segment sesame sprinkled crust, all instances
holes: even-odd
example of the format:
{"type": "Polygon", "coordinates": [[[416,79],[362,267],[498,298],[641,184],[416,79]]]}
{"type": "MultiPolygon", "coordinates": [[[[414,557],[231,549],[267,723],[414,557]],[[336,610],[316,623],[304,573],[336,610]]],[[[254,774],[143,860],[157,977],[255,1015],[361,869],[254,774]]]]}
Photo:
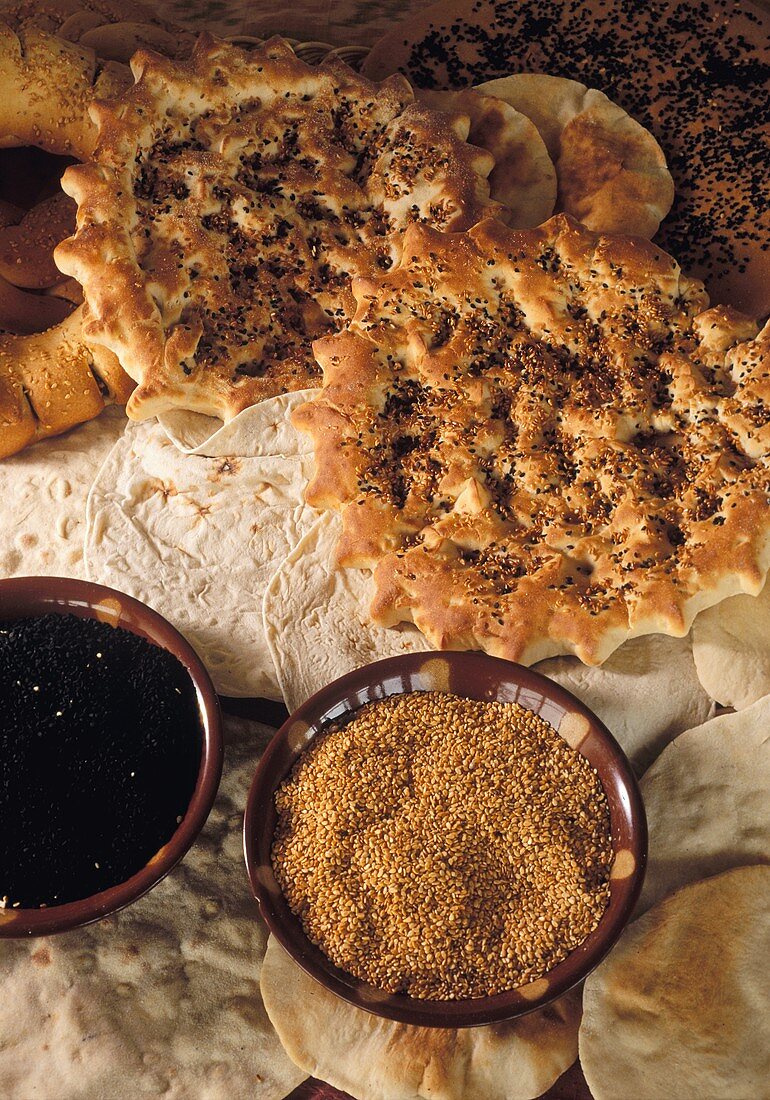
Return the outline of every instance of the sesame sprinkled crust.
{"type": "Polygon", "coordinates": [[[344,727],[334,727],[304,752],[274,797],[278,816],[272,852],[273,868],[283,893],[309,938],[339,967],[380,989],[424,999],[448,1000],[497,994],[540,979],[594,931],[609,901],[609,878],[613,858],[608,804],[596,771],[541,718],[516,703],[480,702],[445,693],[419,692],[392,697],[360,709],[344,727]]]}
{"type": "Polygon", "coordinates": [[[17,31],[0,21],[0,82],[5,92],[0,101],[0,147],[36,146],[51,153],[85,159],[92,153],[98,131],[88,115],[93,98],[116,96],[130,85],[130,72],[119,63],[99,61],[93,50],[61,39],[34,26],[22,27],[17,31]]]}
{"type": "Polygon", "coordinates": [[[404,229],[422,219],[442,229],[463,230],[500,205],[490,202],[487,177],[494,164],[491,155],[466,143],[468,119],[460,115],[447,116],[416,106],[411,86],[399,76],[375,86],[334,58],[316,67],[300,62],[286,41],[275,38],[250,54],[202,34],[188,63],[173,62],[143,50],[131,60],[137,83],[117,104],[99,109],[99,142],[93,164],[68,170],[62,186],[79,204],[77,234],[57,249],[59,267],[82,282],[92,315],[89,338],[110,348],[138,384],[128,413],[139,420],[177,406],[227,419],[261,399],[316,384],[319,376],[310,341],[341,326],[353,310],[350,276],[371,276],[396,262],[404,229]]]}
{"type": "Polygon", "coordinates": [[[566,77],[601,90],[655,135],[666,155],[676,188],[675,204],[660,229],[659,242],[688,271],[704,281],[713,300],[726,302],[758,318],[770,313],[770,202],[768,198],[768,98],[770,94],[770,12],[749,0],[579,0],[567,0],[545,7],[541,0],[439,0],[384,36],[367,57],[362,71],[372,79],[402,70],[416,87],[460,87],[518,72],[566,77]]]}
{"type": "Polygon", "coordinates": [[[82,336],[84,306],[80,306],[60,323],[44,332],[21,336],[0,333],[0,458],[4,458],[39,440],[60,434],[99,415],[108,404],[125,404],[134,386],[110,352],[103,348],[89,346],[82,336]]]}
{"type": "Polygon", "coordinates": [[[452,237],[414,226],[405,238],[402,264],[377,282],[356,282],[357,315],[346,331],[315,343],[325,382],[316,399],[294,411],[294,423],[313,437],[317,468],[306,498],[319,509],[341,508],[344,528],[337,551],[340,564],[374,569],[373,619],[385,625],[413,620],[436,648],[475,648],[527,663],[560,653],[574,653],[588,664],[600,663],[627,638],[647,633],[685,635],[696,612],[738,591],[759,593],[770,562],[770,325],[757,337],[755,323],[726,307],[708,308],[702,285],[683,276],[673,259],[640,238],[600,237],[562,214],[535,230],[512,231],[493,219],[452,237]]]}

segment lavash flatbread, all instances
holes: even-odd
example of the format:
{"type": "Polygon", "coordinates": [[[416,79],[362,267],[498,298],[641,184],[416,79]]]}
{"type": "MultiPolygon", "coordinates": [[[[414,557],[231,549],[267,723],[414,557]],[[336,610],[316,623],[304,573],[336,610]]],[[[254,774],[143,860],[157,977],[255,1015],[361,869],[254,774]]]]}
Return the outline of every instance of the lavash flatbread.
{"type": "Polygon", "coordinates": [[[653,135],[604,94],[577,81],[549,75],[520,73],[479,84],[476,89],[487,95],[497,96],[530,119],[537,128],[555,165],[558,182],[557,209],[570,214],[595,231],[653,237],[674,200],[674,185],[662,150],[653,135]]]}
{"type": "Polygon", "coordinates": [[[104,1100],[108,1097],[160,1097],[175,1100],[279,1100],[303,1079],[283,1052],[263,1008],[258,982],[267,936],[249,892],[240,850],[242,811],[257,758],[272,731],[254,723],[228,718],[225,723],[226,753],[222,783],[215,805],[198,841],[179,866],[148,895],[121,912],[88,927],[50,938],[4,941],[0,955],[3,995],[0,1005],[0,1077],[7,1100],[104,1100]]]}
{"type": "Polygon", "coordinates": [[[644,912],[680,887],[741,865],[770,863],[770,695],[742,712],[722,715],[682,735],[669,745],[642,778],[641,787],[649,828],[649,858],[643,890],[637,912],[644,912]]]}
{"type": "MultiPolygon", "coordinates": [[[[291,711],[327,682],[368,662],[408,652],[424,652],[431,648],[422,634],[411,624],[389,630],[368,621],[367,611],[373,594],[370,575],[358,569],[342,569],[334,566],[334,548],[342,526],[337,513],[326,513],[313,525],[278,568],[266,590],[264,604],[265,633],[286,703],[291,711]]],[[[712,704],[696,677],[689,640],[656,635],[639,637],[626,643],[599,668],[589,667],[570,657],[548,659],[535,667],[568,689],[599,715],[637,766],[645,766],[675,735],[707,719],[712,704]]]]}
{"type": "Polygon", "coordinates": [[[703,686],[719,703],[739,710],[750,705],[770,692],[770,584],[766,584],[761,593],[756,598],[743,595],[734,596],[700,614],[694,622],[692,631],[694,656],[697,673],[703,686]]]}
{"type": "Polygon", "coordinates": [[[8,511],[8,521],[0,525],[0,577],[35,575],[85,577],[83,558],[86,500],[93,479],[108,452],[125,429],[126,419],[122,409],[110,408],[99,417],[55,438],[38,443],[0,463],[0,497],[8,511]]]}
{"type": "Polygon", "coordinates": [[[316,516],[302,501],[309,456],[285,451],[288,434],[276,426],[286,422],[286,410],[295,397],[282,396],[253,407],[239,425],[240,439],[231,440],[239,457],[204,457],[181,454],[156,422],[129,425],[101,468],[88,500],[86,558],[90,578],[122,590],[149,604],[166,617],[190,640],[206,665],[221,694],[281,699],[262,625],[262,596],[273,571],[316,516]],[[279,444],[284,450],[272,454],[272,445],[279,444]]]}
{"type": "Polygon", "coordinates": [[[308,438],[294,430],[289,415],[291,409],[304,400],[310,400],[317,393],[313,388],[270,399],[260,411],[255,413],[252,408],[245,410],[226,423],[220,419],[189,411],[171,410],[158,416],[158,421],[176,448],[186,454],[213,457],[271,455],[293,456],[312,452],[312,445],[308,438]]]}
{"type": "Polygon", "coordinates": [[[306,974],[274,939],[270,937],[262,968],[261,990],[266,1010],[290,1058],[305,1071],[362,1100],[524,1100],[539,1096],[575,1061],[577,1032],[580,1016],[580,992],[573,991],[547,1007],[517,1020],[484,1027],[455,1030],[418,1028],[377,1017],[338,998],[306,974]]]}
{"type": "Polygon", "coordinates": [[[598,1100],[758,1100],[770,1094],[770,973],[766,964],[770,950],[770,866],[739,868],[680,890],[631,925],[603,964],[588,978],[584,990],[584,1012],[580,1032],[580,1060],[592,1095],[598,1100]]]}

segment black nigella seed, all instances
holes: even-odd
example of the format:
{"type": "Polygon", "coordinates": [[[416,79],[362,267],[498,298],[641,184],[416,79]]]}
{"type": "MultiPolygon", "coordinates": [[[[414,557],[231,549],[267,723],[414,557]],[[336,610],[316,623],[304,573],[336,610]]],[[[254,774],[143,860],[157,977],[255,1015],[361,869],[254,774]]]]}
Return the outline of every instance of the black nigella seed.
{"type": "Polygon", "coordinates": [[[75,901],[125,881],[145,865],[173,835],[190,802],[199,771],[203,734],[195,690],[184,668],[174,655],[125,630],[95,620],[54,614],[0,623],[0,905],[29,908],[75,901]]]}

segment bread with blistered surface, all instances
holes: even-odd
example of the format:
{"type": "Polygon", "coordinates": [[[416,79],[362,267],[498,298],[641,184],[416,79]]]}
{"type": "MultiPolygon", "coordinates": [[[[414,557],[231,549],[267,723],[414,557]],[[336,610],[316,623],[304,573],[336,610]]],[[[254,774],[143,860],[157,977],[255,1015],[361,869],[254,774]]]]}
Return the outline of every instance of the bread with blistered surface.
{"type": "Polygon", "coordinates": [[[188,63],[176,63],[142,50],[131,60],[137,83],[115,106],[99,108],[100,137],[94,164],[69,168],[62,186],[79,203],[76,234],[55,251],[59,268],[81,281],[92,316],[88,338],[111,349],[138,384],[127,411],[138,420],[177,406],[227,419],[263,398],[315,384],[321,375],[311,352],[311,340],[341,326],[354,307],[349,279],[389,268],[398,258],[404,229],[420,219],[446,230],[463,230],[499,206],[488,199],[492,156],[466,143],[468,117],[436,113],[415,104],[411,86],[399,76],[375,86],[335,59],[313,67],[299,60],[287,42],[278,38],[249,53],[202,35],[188,63]]]}
{"type": "Polygon", "coordinates": [[[453,237],[415,226],[407,233],[401,265],[378,280],[356,281],[357,313],[346,330],[314,344],[324,375],[323,391],[294,414],[295,424],[313,437],[317,467],[306,498],[317,507],[342,509],[341,565],[375,569],[374,620],[387,626],[411,619],[437,648],[476,648],[527,663],[560,653],[574,653],[587,663],[599,663],[627,638],[646,633],[685,635],[696,612],[738,591],[759,592],[770,562],[770,328],[758,335],[755,323],[730,308],[708,308],[702,284],[684,277],[675,261],[642,238],[601,237],[562,214],[534,230],[512,231],[492,219],[453,237]]]}

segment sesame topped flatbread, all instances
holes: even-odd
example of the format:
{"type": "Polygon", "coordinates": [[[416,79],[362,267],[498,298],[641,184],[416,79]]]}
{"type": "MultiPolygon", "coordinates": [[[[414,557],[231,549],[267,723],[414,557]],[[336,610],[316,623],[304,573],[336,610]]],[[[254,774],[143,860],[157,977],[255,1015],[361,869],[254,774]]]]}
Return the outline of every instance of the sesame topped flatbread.
{"type": "Polygon", "coordinates": [[[375,569],[374,619],[385,626],[412,620],[436,648],[477,648],[524,663],[571,651],[587,663],[600,663],[627,638],[652,632],[684,636],[696,612],[738,591],[759,592],[770,561],[770,429],[768,425],[770,328],[756,338],[755,324],[733,310],[706,307],[702,285],[683,277],[675,261],[640,238],[598,237],[562,214],[536,230],[511,231],[493,220],[450,238],[416,226],[406,235],[403,264],[378,281],[355,283],[359,311],[347,331],[314,344],[324,371],[324,389],[293,418],[313,438],[317,468],[307,498],[315,507],[342,509],[343,531],[337,550],[339,564],[375,569]]]}
{"type": "Polygon", "coordinates": [[[426,221],[442,230],[463,230],[499,207],[488,199],[492,155],[466,143],[468,117],[438,113],[416,105],[411,87],[401,76],[375,86],[334,58],[315,68],[299,61],[286,41],[278,38],[249,53],[202,35],[188,63],[176,63],[142,50],[131,60],[137,83],[114,107],[99,109],[99,141],[93,164],[68,170],[62,186],[79,204],[76,235],[57,249],[58,266],[81,282],[93,317],[88,337],[112,350],[138,385],[127,411],[137,420],[178,407],[226,419],[264,398],[316,384],[320,373],[309,346],[313,339],[342,325],[353,308],[351,276],[372,276],[398,262],[403,231],[413,222],[426,221]]]}

